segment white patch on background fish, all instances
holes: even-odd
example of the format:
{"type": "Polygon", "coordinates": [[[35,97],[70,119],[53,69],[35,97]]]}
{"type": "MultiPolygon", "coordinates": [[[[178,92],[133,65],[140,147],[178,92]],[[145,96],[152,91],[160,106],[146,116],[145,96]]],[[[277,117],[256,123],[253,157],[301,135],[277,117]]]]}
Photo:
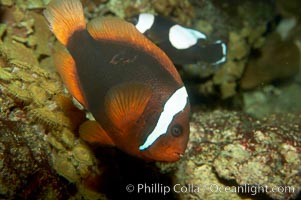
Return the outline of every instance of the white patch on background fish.
{"type": "Polygon", "coordinates": [[[145,13],[141,13],[143,14],[140,14],[138,18],[138,22],[135,26],[139,31],[139,32],[143,33],[150,29],[152,26],[154,22],[155,16],[151,14],[145,13]]]}
{"type": "Polygon", "coordinates": [[[206,35],[198,31],[192,29],[181,27],[183,26],[177,25],[175,25],[171,27],[169,31],[169,39],[171,43],[175,48],[180,49],[186,49],[196,44],[199,38],[200,39],[206,39],[206,35]]]}
{"type": "Polygon", "coordinates": [[[219,60],[214,63],[216,65],[222,63],[226,61],[227,47],[225,43],[220,40],[219,40],[214,43],[219,44],[221,44],[223,57],[219,60]]]}
{"type": "Polygon", "coordinates": [[[139,147],[139,150],[143,150],[147,148],[153,144],[160,136],[167,133],[168,128],[174,117],[176,115],[184,109],[187,103],[188,94],[184,86],[174,92],[171,97],[167,100],[164,106],[162,113],[161,113],[158,121],[155,128],[154,129],[149,135],[144,143],[144,144],[139,147]]]}

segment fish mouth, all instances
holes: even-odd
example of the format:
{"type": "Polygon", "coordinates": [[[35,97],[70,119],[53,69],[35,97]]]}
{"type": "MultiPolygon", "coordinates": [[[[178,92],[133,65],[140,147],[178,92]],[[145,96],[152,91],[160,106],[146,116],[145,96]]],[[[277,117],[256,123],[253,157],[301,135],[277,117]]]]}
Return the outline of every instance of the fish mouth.
{"type": "Polygon", "coordinates": [[[177,160],[183,157],[184,157],[184,153],[180,152],[174,152],[173,156],[174,154],[174,156],[177,160]]]}
{"type": "Polygon", "coordinates": [[[177,156],[182,158],[184,155],[185,154],[178,152],[173,153],[177,155],[177,156]]]}

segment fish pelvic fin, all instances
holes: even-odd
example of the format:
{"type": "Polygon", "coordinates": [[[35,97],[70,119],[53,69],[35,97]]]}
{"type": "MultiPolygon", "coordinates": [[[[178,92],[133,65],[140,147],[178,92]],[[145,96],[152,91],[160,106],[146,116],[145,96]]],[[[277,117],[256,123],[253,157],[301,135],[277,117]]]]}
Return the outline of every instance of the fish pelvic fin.
{"type": "Polygon", "coordinates": [[[87,142],[92,143],[96,143],[107,146],[115,146],[114,142],[113,141],[109,135],[102,127],[98,122],[94,121],[86,121],[79,127],[80,138],[87,142]]]}

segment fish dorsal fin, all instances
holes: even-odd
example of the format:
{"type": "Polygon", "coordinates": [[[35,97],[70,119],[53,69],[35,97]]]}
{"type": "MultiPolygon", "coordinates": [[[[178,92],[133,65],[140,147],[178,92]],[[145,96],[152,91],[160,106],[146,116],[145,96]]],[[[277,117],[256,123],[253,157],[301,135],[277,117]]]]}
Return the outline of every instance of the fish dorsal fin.
{"type": "Polygon", "coordinates": [[[114,125],[121,130],[125,131],[129,130],[140,117],[144,111],[152,95],[152,91],[151,87],[143,84],[137,83],[129,83],[127,84],[121,84],[113,88],[108,92],[105,100],[105,104],[106,112],[109,118],[114,125]]]}
{"type": "Polygon", "coordinates": [[[95,40],[104,40],[125,43],[136,48],[141,50],[150,55],[154,58],[165,67],[178,83],[182,82],[180,77],[176,69],[171,61],[163,51],[148,39],[136,29],[134,25],[123,20],[113,17],[108,17],[104,18],[96,18],[89,22],[87,26],[88,31],[95,40]]]}
{"type": "Polygon", "coordinates": [[[72,57],[69,53],[63,50],[60,50],[54,54],[54,63],[63,81],[67,88],[74,98],[84,106],[87,107],[87,104],[81,89],[77,76],[76,66],[75,62],[72,57]]]}
{"type": "Polygon", "coordinates": [[[110,137],[107,133],[101,126],[100,124],[95,121],[89,121],[89,120],[85,122],[80,126],[79,131],[81,139],[91,143],[96,143],[100,144],[105,145],[115,146],[114,143],[110,137]]]}

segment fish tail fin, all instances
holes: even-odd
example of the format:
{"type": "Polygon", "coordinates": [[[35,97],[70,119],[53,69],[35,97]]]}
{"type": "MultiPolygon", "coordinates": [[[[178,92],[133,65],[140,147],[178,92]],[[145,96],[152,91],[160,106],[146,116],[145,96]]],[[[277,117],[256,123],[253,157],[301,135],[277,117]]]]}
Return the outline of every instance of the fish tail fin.
{"type": "Polygon", "coordinates": [[[60,42],[65,45],[67,44],[68,40],[73,33],[78,30],[82,30],[86,28],[85,18],[84,17],[82,4],[81,4],[80,0],[52,0],[44,11],[44,15],[49,23],[51,31],[52,31],[60,42]]]}
{"type": "Polygon", "coordinates": [[[227,44],[224,42],[220,40],[219,40],[214,43],[220,50],[220,55],[221,55],[219,60],[215,61],[214,65],[215,64],[221,64],[226,62],[227,52],[227,44]]]}
{"type": "MultiPolygon", "coordinates": [[[[225,43],[220,40],[219,40],[217,41],[216,41],[212,44],[208,45],[208,50],[213,54],[211,55],[216,55],[211,57],[211,64],[216,65],[221,64],[225,62],[226,62],[227,56],[227,47],[226,43],[225,43]]],[[[210,56],[209,57],[210,59],[210,56]]]]}
{"type": "Polygon", "coordinates": [[[201,49],[201,54],[203,54],[204,58],[205,61],[214,65],[221,64],[226,62],[227,51],[227,47],[226,43],[225,43],[220,40],[219,40],[205,46],[201,49]]]}

